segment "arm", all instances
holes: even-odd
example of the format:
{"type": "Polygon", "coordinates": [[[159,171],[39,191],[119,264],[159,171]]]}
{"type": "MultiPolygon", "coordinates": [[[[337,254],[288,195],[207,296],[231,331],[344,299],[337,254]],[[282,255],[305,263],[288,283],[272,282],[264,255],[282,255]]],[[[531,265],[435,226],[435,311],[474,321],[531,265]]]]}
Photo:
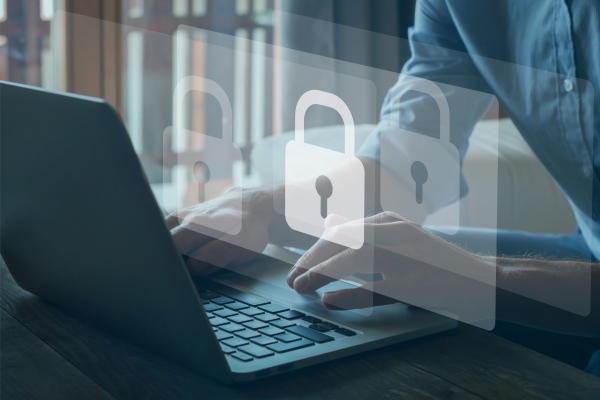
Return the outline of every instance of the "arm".
{"type": "MultiPolygon", "coordinates": [[[[497,319],[563,333],[600,337],[600,264],[580,261],[556,261],[533,259],[520,259],[498,258],[496,262],[497,268],[497,319]],[[583,316],[549,305],[557,296],[561,296],[561,304],[565,305],[565,299],[576,298],[587,300],[587,296],[581,296],[580,291],[584,288],[591,288],[591,297],[589,305],[589,315],[583,316]],[[527,298],[515,293],[528,293],[527,298]]],[[[587,308],[587,304],[574,304],[575,309],[587,308]]]]}
{"type": "MultiPolygon", "coordinates": [[[[220,218],[227,213],[227,194],[220,199],[193,207],[166,220],[181,253],[189,256],[188,265],[192,273],[201,274],[212,272],[219,266],[247,261],[260,253],[269,241],[276,244],[307,248],[314,244],[315,239],[291,230],[287,225],[284,215],[277,213],[273,207],[274,197],[283,196],[285,188],[281,187],[244,191],[243,198],[242,232],[235,238],[227,238],[214,234],[210,236],[199,234],[189,227],[195,224],[201,226],[205,218],[220,218]]],[[[415,27],[411,31],[411,44],[413,56],[404,68],[403,73],[471,89],[481,89],[487,87],[467,53],[444,2],[420,1],[417,10],[415,27]]],[[[380,213],[379,189],[377,185],[380,180],[378,174],[389,174],[391,178],[385,180],[403,187],[407,183],[395,178],[386,165],[379,167],[379,137],[382,127],[387,125],[394,118],[418,132],[438,131],[439,127],[432,124],[430,116],[438,111],[431,108],[426,95],[410,95],[410,86],[401,76],[396,85],[389,92],[381,114],[381,123],[357,155],[363,162],[367,178],[365,192],[367,194],[365,216],[380,213]]],[[[452,105],[461,105],[461,91],[447,90],[445,94],[450,104],[452,119],[450,130],[451,141],[459,150],[462,155],[466,152],[469,134],[489,104],[479,104],[472,107],[458,107],[455,111],[452,105]]],[[[447,200],[441,197],[434,208],[443,206],[447,200]]],[[[466,194],[466,184],[461,184],[462,194],[466,194]]],[[[402,144],[396,139],[395,143],[401,152],[402,144]]]]}
{"type": "MultiPolygon", "coordinates": [[[[458,150],[462,160],[467,151],[469,138],[475,125],[481,118],[489,106],[492,96],[484,94],[475,96],[473,91],[491,93],[490,89],[473,62],[444,1],[419,0],[417,4],[415,15],[415,26],[409,30],[409,40],[412,56],[404,66],[396,84],[389,90],[381,110],[380,121],[375,131],[367,140],[358,153],[357,157],[370,158],[381,163],[397,181],[403,178],[394,172],[394,166],[386,164],[386,160],[380,160],[380,144],[382,140],[382,131],[386,126],[391,125],[429,136],[439,137],[439,109],[431,96],[411,90],[411,76],[426,79],[438,83],[450,108],[450,141],[458,150]]],[[[411,150],[399,138],[387,137],[385,142],[393,147],[392,153],[401,155],[411,150]]],[[[430,213],[454,200],[440,196],[431,204],[430,213]]],[[[468,187],[461,173],[460,193],[461,197],[468,193],[468,187]]],[[[409,184],[411,188],[414,182],[404,182],[409,184]]]]}
{"type": "Polygon", "coordinates": [[[557,261],[534,259],[495,258],[471,253],[436,236],[392,213],[383,213],[365,219],[365,227],[378,239],[375,248],[365,246],[360,249],[341,249],[328,240],[330,235],[343,234],[343,230],[352,229],[354,223],[328,217],[329,228],[322,239],[299,259],[287,279],[288,284],[299,293],[309,293],[322,287],[333,281],[361,272],[367,272],[365,266],[373,265],[372,270],[382,273],[384,280],[364,284],[361,288],[338,290],[325,293],[322,298],[325,307],[332,309],[365,308],[397,302],[402,302],[438,312],[453,314],[465,322],[476,322],[481,318],[493,318],[493,309],[489,309],[495,296],[495,319],[563,333],[600,337],[600,264],[581,261],[557,261]],[[490,273],[496,275],[495,285],[483,283],[490,273]],[[422,259],[424,254],[428,256],[428,260],[422,259]]]}

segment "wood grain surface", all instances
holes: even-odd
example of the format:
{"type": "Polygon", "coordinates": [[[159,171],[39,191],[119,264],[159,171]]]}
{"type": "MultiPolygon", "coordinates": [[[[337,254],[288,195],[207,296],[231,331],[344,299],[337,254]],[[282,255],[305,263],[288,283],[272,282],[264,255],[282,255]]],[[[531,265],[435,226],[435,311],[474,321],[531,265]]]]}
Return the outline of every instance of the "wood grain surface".
{"type": "Polygon", "coordinates": [[[461,325],[455,330],[250,383],[231,386],[225,386],[158,357],[90,323],[63,311],[20,288],[2,262],[1,271],[2,342],[1,367],[2,380],[1,393],[3,399],[52,399],[56,398],[127,399],[279,399],[301,398],[334,399],[478,398],[492,399],[503,398],[597,398],[600,393],[600,379],[474,327],[461,325]]]}

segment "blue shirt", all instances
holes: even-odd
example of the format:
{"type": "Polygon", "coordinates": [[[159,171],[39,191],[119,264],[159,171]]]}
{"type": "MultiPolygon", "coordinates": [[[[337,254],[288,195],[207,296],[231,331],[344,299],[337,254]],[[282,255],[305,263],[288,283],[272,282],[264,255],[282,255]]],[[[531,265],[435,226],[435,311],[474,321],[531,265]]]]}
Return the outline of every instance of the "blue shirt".
{"type": "MultiPolygon", "coordinates": [[[[423,118],[423,114],[432,114],[431,108],[424,109],[426,95],[412,94],[404,96],[410,89],[402,74],[415,76],[451,85],[489,93],[496,96],[536,155],[566,194],[572,206],[580,229],[595,257],[600,260],[598,213],[600,209],[593,200],[599,188],[596,172],[600,166],[598,135],[600,123],[599,113],[594,112],[594,103],[600,104],[600,2],[596,0],[419,0],[416,7],[414,27],[408,30],[412,56],[405,66],[397,83],[389,92],[381,112],[381,126],[396,118],[401,126],[405,125],[422,132],[435,131],[435,118],[423,118]]],[[[449,99],[451,113],[450,138],[463,158],[467,150],[469,137],[475,124],[486,111],[487,104],[453,107],[453,98],[460,95],[449,90],[445,95],[449,99]]],[[[358,151],[357,156],[378,159],[381,131],[377,130],[358,151]]],[[[462,177],[461,196],[468,190],[462,177]]],[[[401,152],[402,143],[394,143],[401,152]]],[[[446,204],[434,204],[437,209],[446,204]]]]}

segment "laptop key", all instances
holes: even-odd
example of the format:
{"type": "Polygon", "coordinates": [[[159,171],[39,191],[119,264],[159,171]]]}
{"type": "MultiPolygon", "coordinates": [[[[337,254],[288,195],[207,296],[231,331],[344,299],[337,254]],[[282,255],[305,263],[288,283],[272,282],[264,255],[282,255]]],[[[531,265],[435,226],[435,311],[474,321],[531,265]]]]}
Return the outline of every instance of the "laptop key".
{"type": "Polygon", "coordinates": [[[248,309],[244,309],[240,310],[240,314],[241,313],[248,316],[253,317],[260,314],[264,314],[264,311],[260,310],[256,308],[246,308],[248,309]]]}
{"type": "Polygon", "coordinates": [[[229,322],[229,321],[225,319],[218,317],[214,317],[216,318],[209,319],[210,324],[214,327],[216,327],[230,323],[229,322]]]}
{"type": "Polygon", "coordinates": [[[281,342],[288,343],[296,341],[301,339],[301,337],[288,332],[285,333],[277,335],[275,335],[274,338],[281,342]]]}
{"type": "Polygon", "coordinates": [[[210,301],[208,300],[202,300],[202,304],[205,305],[210,303],[210,301]]]}
{"type": "Polygon", "coordinates": [[[305,339],[301,339],[301,340],[288,343],[279,342],[271,345],[267,345],[267,348],[276,352],[281,353],[299,349],[307,347],[314,345],[314,342],[305,339]]]}
{"type": "Polygon", "coordinates": [[[238,336],[244,339],[248,340],[252,338],[260,336],[260,334],[259,333],[248,329],[245,329],[234,333],[238,336]]]}
{"type": "Polygon", "coordinates": [[[316,324],[322,322],[322,320],[311,316],[305,316],[301,318],[303,320],[309,322],[313,324],[316,324]]]}
{"type": "Polygon", "coordinates": [[[264,311],[271,313],[277,313],[289,310],[289,308],[281,306],[277,304],[268,304],[260,306],[258,308],[264,311]]]}
{"type": "Polygon", "coordinates": [[[242,326],[234,323],[228,323],[230,324],[220,326],[220,329],[230,333],[236,332],[244,329],[242,326]]]}
{"type": "Polygon", "coordinates": [[[293,320],[305,316],[305,314],[298,311],[293,310],[289,310],[284,312],[278,313],[278,316],[285,319],[289,320],[293,320]]]}
{"type": "Polygon", "coordinates": [[[275,343],[277,343],[278,342],[274,339],[270,337],[266,336],[261,336],[254,338],[250,339],[250,341],[254,343],[259,345],[264,346],[275,343]]]}
{"type": "Polygon", "coordinates": [[[331,330],[331,329],[325,326],[319,325],[317,324],[313,324],[308,327],[316,331],[321,332],[327,332],[331,330]]]}
{"type": "Polygon", "coordinates": [[[216,332],[215,333],[216,337],[219,341],[231,338],[233,337],[233,335],[227,332],[220,330],[216,332]]]}
{"type": "Polygon", "coordinates": [[[288,327],[296,325],[294,322],[285,320],[278,319],[271,322],[271,325],[281,329],[284,329],[288,327]]]}
{"type": "Polygon", "coordinates": [[[268,326],[270,327],[264,328],[259,330],[259,332],[265,335],[270,336],[278,335],[279,334],[284,333],[284,331],[278,328],[272,326],[268,326]]]}
{"type": "Polygon", "coordinates": [[[235,352],[236,350],[233,348],[226,346],[222,344],[221,343],[221,347],[224,353],[227,354],[231,354],[235,352]]]}
{"type": "Polygon", "coordinates": [[[226,304],[225,307],[230,309],[231,310],[238,311],[244,309],[249,308],[249,306],[245,304],[238,302],[231,302],[233,303],[226,304]]]}
{"type": "Polygon", "coordinates": [[[240,314],[227,318],[231,321],[238,324],[242,324],[247,322],[252,321],[252,318],[242,315],[238,315],[240,314]]]}
{"type": "Polygon", "coordinates": [[[234,300],[224,297],[221,297],[213,299],[211,301],[216,304],[223,305],[234,302],[234,300]]]}
{"type": "Polygon", "coordinates": [[[205,300],[209,300],[221,297],[219,294],[213,292],[207,291],[199,293],[199,297],[205,300]]]}
{"type": "Polygon", "coordinates": [[[297,325],[292,327],[287,328],[287,331],[295,334],[318,343],[324,343],[335,340],[330,336],[317,332],[304,326],[297,325]]]}
{"type": "Polygon", "coordinates": [[[215,304],[206,304],[208,305],[204,305],[204,309],[208,312],[212,312],[223,309],[224,308],[220,306],[215,304]]]}
{"type": "Polygon", "coordinates": [[[322,321],[324,322],[320,322],[319,325],[321,325],[327,327],[332,330],[338,329],[340,327],[337,325],[332,323],[326,322],[322,321]]]}
{"type": "Polygon", "coordinates": [[[346,336],[353,336],[357,334],[356,332],[343,328],[339,328],[335,330],[335,332],[346,336]]]}
{"type": "Polygon", "coordinates": [[[230,310],[225,309],[221,310],[213,312],[214,315],[224,318],[227,318],[231,316],[237,315],[238,313],[231,310],[230,310]]]}
{"type": "Polygon", "coordinates": [[[262,358],[273,355],[274,354],[273,352],[263,348],[254,344],[247,344],[249,345],[242,346],[237,348],[237,350],[244,352],[254,357],[258,358],[262,358]]]}
{"type": "Polygon", "coordinates": [[[243,323],[243,326],[250,329],[256,330],[268,327],[269,325],[260,321],[258,321],[254,320],[254,321],[243,323]]]}
{"type": "Polygon", "coordinates": [[[244,353],[240,352],[236,352],[232,354],[231,355],[235,358],[245,362],[252,361],[253,359],[252,357],[244,353]]]}
{"type": "Polygon", "coordinates": [[[270,322],[278,319],[280,318],[275,315],[271,314],[266,314],[262,315],[263,314],[255,316],[255,319],[259,320],[263,322],[270,322]]]}
{"type": "Polygon", "coordinates": [[[249,343],[247,341],[239,338],[233,337],[234,338],[227,339],[222,341],[221,343],[231,347],[236,347],[244,345],[249,343]]]}

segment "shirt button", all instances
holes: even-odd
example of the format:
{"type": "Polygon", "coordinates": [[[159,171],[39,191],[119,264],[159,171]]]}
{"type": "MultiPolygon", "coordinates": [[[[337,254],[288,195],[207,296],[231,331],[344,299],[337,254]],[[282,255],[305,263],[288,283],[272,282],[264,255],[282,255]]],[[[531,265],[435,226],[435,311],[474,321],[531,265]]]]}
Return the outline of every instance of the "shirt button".
{"type": "Polygon", "coordinates": [[[585,177],[589,177],[591,174],[591,172],[589,168],[585,167],[583,167],[582,170],[582,172],[585,177]]]}
{"type": "Polygon", "coordinates": [[[563,83],[564,87],[564,89],[568,92],[572,91],[573,89],[573,83],[570,79],[566,78],[563,83]]]}

